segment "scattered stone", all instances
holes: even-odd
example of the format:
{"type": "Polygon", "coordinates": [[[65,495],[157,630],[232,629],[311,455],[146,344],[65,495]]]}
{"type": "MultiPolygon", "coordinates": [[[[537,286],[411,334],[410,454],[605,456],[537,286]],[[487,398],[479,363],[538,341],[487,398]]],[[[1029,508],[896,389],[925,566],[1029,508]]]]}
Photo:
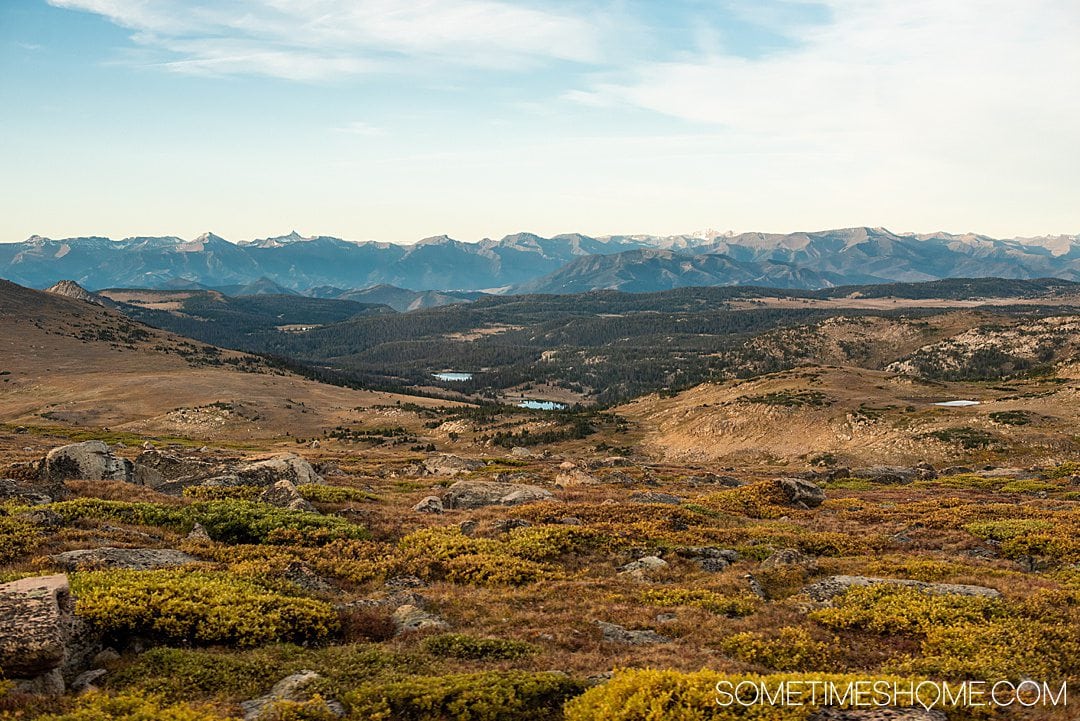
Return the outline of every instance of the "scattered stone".
{"type": "Polygon", "coordinates": [[[440,454],[425,459],[422,465],[423,472],[428,475],[449,476],[454,476],[478,470],[486,465],[483,461],[464,458],[450,454],[440,454]]]}
{"type": "Polygon", "coordinates": [[[186,537],[186,540],[196,542],[208,542],[212,540],[205,528],[200,523],[196,523],[186,537]]]}
{"type": "Polygon", "coordinates": [[[772,481],[785,497],[787,505],[798,508],[807,509],[818,507],[826,498],[825,492],[818,486],[812,482],[801,478],[779,478],[772,481]]]}
{"type": "Polygon", "coordinates": [[[632,502],[654,504],[664,504],[677,505],[681,504],[682,499],[675,495],[664,493],[651,491],[632,493],[628,500],[632,502]]]}
{"type": "Polygon", "coordinates": [[[516,528],[524,528],[531,527],[532,524],[522,519],[514,518],[510,518],[506,519],[501,519],[495,522],[491,527],[497,532],[508,532],[516,528]]]}
{"type": "Polygon", "coordinates": [[[544,489],[536,486],[521,484],[502,483],[487,481],[458,481],[449,488],[443,498],[444,507],[451,509],[471,509],[494,505],[509,506],[551,499],[552,494],[544,489]]]}
{"type": "Polygon", "coordinates": [[[596,625],[601,629],[603,641],[607,642],[634,645],[644,645],[670,643],[673,639],[657,633],[651,629],[631,630],[619,625],[602,621],[595,621],[596,625]]]}
{"type": "Polygon", "coordinates": [[[610,456],[598,461],[598,465],[605,467],[624,467],[632,465],[632,461],[626,457],[620,456],[610,456]]]}
{"type": "Polygon", "coordinates": [[[516,446],[511,449],[508,455],[512,458],[519,459],[531,458],[534,455],[531,450],[525,447],[516,446]]]}
{"type": "Polygon", "coordinates": [[[645,577],[650,571],[654,571],[668,566],[669,564],[658,556],[650,555],[625,564],[617,569],[620,575],[629,575],[639,579],[645,577]]]}
{"type": "Polygon", "coordinates": [[[683,547],[675,549],[676,555],[694,562],[704,571],[714,573],[721,572],[738,559],[738,554],[735,550],[712,547],[683,547]]]}
{"type": "Polygon", "coordinates": [[[115,456],[103,441],[86,441],[55,448],[48,452],[42,464],[42,475],[44,479],[54,482],[68,480],[114,480],[127,481],[132,477],[132,463],[125,459],[115,456]]]}
{"type": "MultiPolygon", "coordinates": [[[[0,480],[0,500],[12,500],[31,505],[42,505],[50,503],[57,499],[45,491],[44,485],[34,484],[6,478],[0,480]]],[[[54,486],[46,489],[54,493],[62,493],[62,484],[60,488],[54,486]]]]}
{"type": "Polygon", "coordinates": [[[442,500],[437,496],[432,495],[424,498],[413,507],[413,511],[423,513],[442,514],[444,511],[442,500]]]}
{"type": "Polygon", "coordinates": [[[810,571],[817,570],[817,563],[815,559],[795,549],[786,548],[775,551],[761,563],[761,569],[773,569],[785,566],[798,566],[810,571]]]}
{"type": "Polygon", "coordinates": [[[743,481],[733,476],[727,475],[721,475],[710,473],[705,474],[689,476],[683,480],[690,486],[700,486],[704,485],[715,486],[720,486],[732,488],[744,485],[743,481]]]}
{"type": "Polygon", "coordinates": [[[584,525],[583,521],[579,518],[575,517],[562,517],[558,519],[557,518],[556,523],[563,525],[580,526],[584,525]]]}
{"type": "Polygon", "coordinates": [[[803,592],[816,601],[827,601],[847,591],[852,588],[883,584],[916,589],[930,594],[939,595],[951,594],[965,596],[976,596],[990,598],[1001,598],[1001,593],[995,589],[974,585],[931,583],[905,579],[880,578],[857,576],[838,575],[823,579],[803,588],[803,592]]]}
{"type": "Polygon", "coordinates": [[[554,481],[557,488],[567,488],[585,485],[595,485],[600,483],[599,479],[577,468],[573,468],[557,475],[554,481]]]}
{"type": "Polygon", "coordinates": [[[655,620],[659,623],[670,623],[675,621],[678,619],[678,615],[676,613],[672,613],[661,613],[656,616],[655,620]]]}
{"type": "Polygon", "coordinates": [[[241,481],[246,484],[259,485],[270,485],[282,480],[286,480],[297,486],[308,484],[324,484],[322,477],[316,472],[308,461],[293,453],[282,453],[266,459],[247,463],[238,467],[235,472],[241,481]]]}
{"type": "Polygon", "coordinates": [[[427,583],[415,575],[406,575],[402,576],[397,576],[387,579],[384,586],[390,589],[394,589],[399,590],[425,587],[427,583]]]}
{"type": "MultiPolygon", "coordinates": [[[[0,667],[7,678],[36,679],[58,669],[64,661],[68,637],[68,618],[73,611],[73,603],[66,574],[26,578],[0,585],[0,667]]],[[[61,678],[60,683],[62,694],[64,684],[61,678]]]]}
{"type": "Polygon", "coordinates": [[[442,619],[437,616],[411,604],[405,604],[396,608],[391,616],[397,630],[395,635],[416,631],[430,629],[440,629],[447,628],[448,624],[442,619]]]}
{"type": "Polygon", "coordinates": [[[291,510],[309,512],[317,512],[312,504],[301,495],[294,483],[285,478],[274,483],[262,492],[259,497],[260,501],[275,506],[291,510]]]}
{"type": "Polygon", "coordinates": [[[112,569],[149,570],[175,567],[200,562],[197,558],[181,551],[172,549],[98,547],[100,548],[68,551],[49,557],[53,562],[67,571],[72,572],[82,569],[112,569]]]}
{"type": "MultiPolygon", "coordinates": [[[[315,686],[323,677],[311,670],[302,670],[283,679],[276,683],[267,695],[240,703],[244,721],[258,721],[265,718],[276,718],[275,705],[280,702],[289,702],[302,703],[310,701],[316,692],[315,686]]],[[[336,716],[344,716],[346,710],[337,700],[324,700],[325,711],[336,716]]]]}
{"type": "Polygon", "coordinates": [[[319,575],[305,563],[298,561],[292,561],[287,566],[284,572],[284,578],[305,591],[319,593],[333,592],[336,588],[319,575]]]}
{"type": "Polygon", "coordinates": [[[953,466],[943,469],[940,473],[941,475],[946,476],[969,474],[973,473],[973,469],[966,466],[953,466]]]}

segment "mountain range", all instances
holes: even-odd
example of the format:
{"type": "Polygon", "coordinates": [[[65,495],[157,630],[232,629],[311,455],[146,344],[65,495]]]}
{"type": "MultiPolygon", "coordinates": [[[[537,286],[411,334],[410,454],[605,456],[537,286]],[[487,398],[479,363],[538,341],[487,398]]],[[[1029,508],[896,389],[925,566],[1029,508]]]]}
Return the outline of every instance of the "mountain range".
{"type": "Polygon", "coordinates": [[[525,232],[469,244],[442,235],[407,245],[379,242],[354,242],[328,236],[303,237],[297,234],[232,243],[210,232],[190,241],[175,237],[135,237],[116,241],[97,236],[54,240],[36,236],[21,242],[0,244],[0,277],[42,289],[62,279],[71,279],[92,290],[115,287],[219,290],[230,295],[294,293],[389,304],[401,310],[473,299],[476,291],[503,293],[567,293],[604,289],[644,292],[691,286],[748,285],[811,289],[853,284],[925,281],[956,277],[1057,278],[1080,280],[1080,235],[998,239],[976,234],[897,234],[882,228],[861,227],[805,233],[594,237],[571,233],[547,238],[525,232]],[[424,295],[429,291],[455,291],[447,294],[424,295]]]}

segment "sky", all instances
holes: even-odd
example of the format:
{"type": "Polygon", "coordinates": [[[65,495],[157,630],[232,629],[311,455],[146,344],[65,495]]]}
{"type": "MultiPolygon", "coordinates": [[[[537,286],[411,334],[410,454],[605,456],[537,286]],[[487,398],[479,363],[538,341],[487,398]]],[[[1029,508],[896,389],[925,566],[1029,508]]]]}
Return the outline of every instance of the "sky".
{"type": "Polygon", "coordinates": [[[1075,0],[535,0],[1,0],[0,13],[0,242],[18,242],[35,233],[49,237],[219,234],[233,241],[297,232],[403,243],[443,233],[468,241],[514,233],[669,234],[716,230],[787,232],[867,225],[903,232],[977,232],[998,237],[1080,233],[1080,3],[1075,0]]]}

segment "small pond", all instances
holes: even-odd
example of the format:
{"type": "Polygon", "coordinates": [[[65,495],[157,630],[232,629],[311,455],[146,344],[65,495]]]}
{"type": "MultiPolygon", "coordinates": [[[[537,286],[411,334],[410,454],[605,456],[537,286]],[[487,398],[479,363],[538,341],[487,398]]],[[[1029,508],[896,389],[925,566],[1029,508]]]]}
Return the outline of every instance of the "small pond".
{"type": "Polygon", "coordinates": [[[536,410],[543,410],[548,411],[565,409],[567,405],[552,401],[524,400],[517,404],[518,407],[536,410]]]}
{"type": "Polygon", "coordinates": [[[463,372],[447,371],[449,372],[441,372],[432,374],[436,379],[451,382],[459,382],[471,380],[473,376],[471,373],[463,372]]]}
{"type": "Polygon", "coordinates": [[[963,407],[979,405],[980,401],[966,400],[952,400],[950,401],[940,402],[934,403],[935,406],[950,407],[963,407]]]}

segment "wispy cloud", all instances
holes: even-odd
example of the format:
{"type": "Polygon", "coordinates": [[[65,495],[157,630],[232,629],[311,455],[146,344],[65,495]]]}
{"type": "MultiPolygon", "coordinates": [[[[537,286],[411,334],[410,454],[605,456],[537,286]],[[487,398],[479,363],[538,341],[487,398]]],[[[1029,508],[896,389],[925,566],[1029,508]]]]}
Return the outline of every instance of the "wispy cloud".
{"type": "Polygon", "coordinates": [[[162,65],[179,72],[222,75],[257,74],[294,80],[313,80],[359,74],[407,66],[408,61],[434,60],[455,65],[500,69],[517,68],[544,61],[557,60],[586,63],[597,60],[599,43],[591,23],[575,14],[499,0],[225,0],[48,0],[54,6],[93,12],[133,31],[132,41],[163,53],[162,65]]]}
{"type": "Polygon", "coordinates": [[[335,129],[339,132],[359,136],[372,137],[385,136],[387,132],[385,128],[368,123],[364,121],[352,121],[343,126],[335,129]]]}

